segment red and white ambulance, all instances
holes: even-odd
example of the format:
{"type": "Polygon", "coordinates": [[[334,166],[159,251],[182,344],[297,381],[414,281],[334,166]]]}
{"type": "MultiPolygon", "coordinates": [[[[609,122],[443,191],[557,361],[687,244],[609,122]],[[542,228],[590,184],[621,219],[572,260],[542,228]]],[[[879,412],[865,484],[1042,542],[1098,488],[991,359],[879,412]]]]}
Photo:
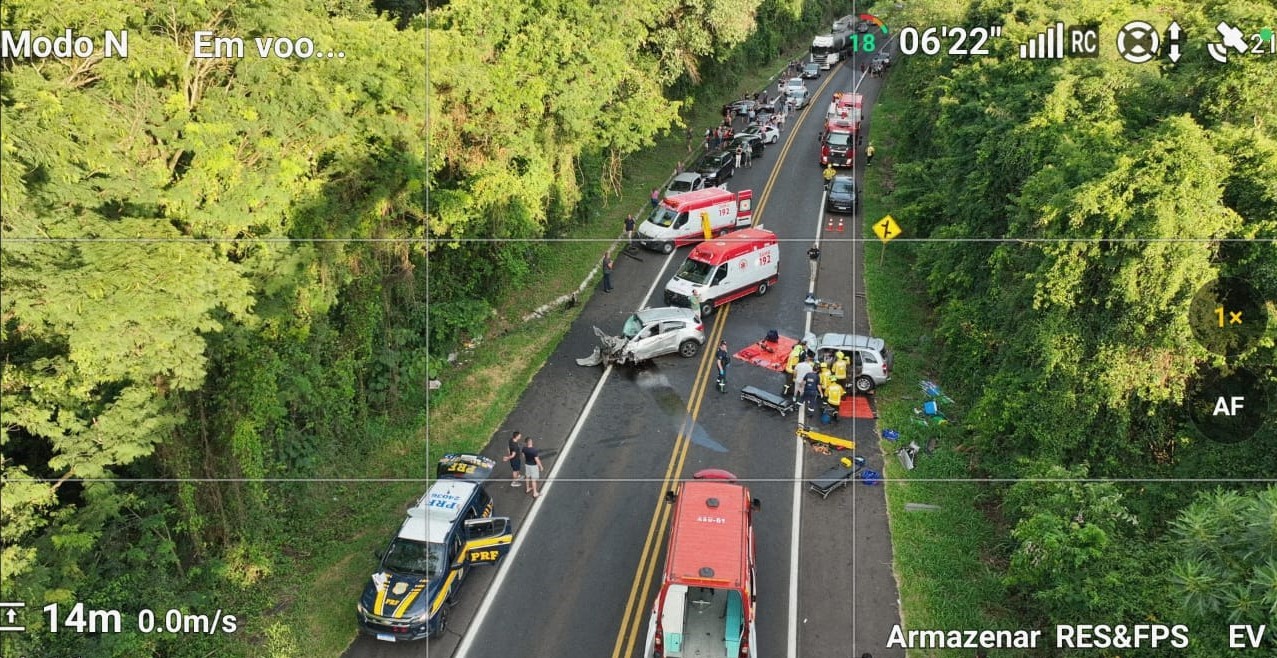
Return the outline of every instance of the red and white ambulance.
{"type": "Polygon", "coordinates": [[[667,254],[672,252],[676,247],[702,241],[707,226],[712,235],[721,235],[733,230],[750,226],[752,222],[752,190],[746,190],[734,193],[719,187],[714,187],[666,197],[637,229],[635,238],[645,247],[667,254]]]}
{"type": "Polygon", "coordinates": [[[763,295],[778,281],[779,251],[777,236],[770,231],[759,228],[749,228],[702,243],[694,248],[673,278],[668,281],[664,293],[665,304],[672,306],[682,306],[698,311],[703,318],[712,314],[715,308],[753,293],[763,295]]]}
{"type": "Polygon", "coordinates": [[[683,483],[676,492],[668,492],[665,499],[675,505],[662,581],[653,607],[643,658],[755,658],[757,645],[755,617],[756,589],[755,545],[751,514],[760,508],[760,501],[751,498],[747,488],[737,483],[735,475],[720,469],[706,469],[696,473],[693,480],[683,483]]]}

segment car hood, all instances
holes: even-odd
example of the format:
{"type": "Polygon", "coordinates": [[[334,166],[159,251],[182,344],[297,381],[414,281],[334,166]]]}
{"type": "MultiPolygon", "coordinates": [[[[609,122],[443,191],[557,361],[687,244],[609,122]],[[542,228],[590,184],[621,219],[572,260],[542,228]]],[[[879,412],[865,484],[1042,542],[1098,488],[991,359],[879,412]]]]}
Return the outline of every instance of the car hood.
{"type": "Polygon", "coordinates": [[[389,619],[407,619],[424,614],[438,592],[443,580],[441,577],[429,582],[425,576],[381,571],[374,575],[366,585],[360,600],[362,607],[370,614],[389,619]],[[378,588],[377,581],[384,578],[384,588],[378,588]]]}
{"type": "Polygon", "coordinates": [[[706,286],[695,284],[690,281],[675,276],[669,280],[666,286],[666,291],[685,296],[691,298],[693,291],[704,291],[706,286]]]}

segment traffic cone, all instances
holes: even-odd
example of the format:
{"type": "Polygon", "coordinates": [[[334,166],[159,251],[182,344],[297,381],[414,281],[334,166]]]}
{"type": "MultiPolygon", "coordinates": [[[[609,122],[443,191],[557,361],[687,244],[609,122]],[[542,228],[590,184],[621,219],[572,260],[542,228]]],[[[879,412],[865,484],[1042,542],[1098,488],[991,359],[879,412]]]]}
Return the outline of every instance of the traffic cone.
{"type": "Polygon", "coordinates": [[[837,228],[837,232],[843,232],[844,230],[844,220],[841,218],[839,218],[837,228]]]}
{"type": "Polygon", "coordinates": [[[825,231],[833,231],[834,229],[833,223],[834,219],[832,216],[827,217],[827,222],[825,227],[825,231]]]}

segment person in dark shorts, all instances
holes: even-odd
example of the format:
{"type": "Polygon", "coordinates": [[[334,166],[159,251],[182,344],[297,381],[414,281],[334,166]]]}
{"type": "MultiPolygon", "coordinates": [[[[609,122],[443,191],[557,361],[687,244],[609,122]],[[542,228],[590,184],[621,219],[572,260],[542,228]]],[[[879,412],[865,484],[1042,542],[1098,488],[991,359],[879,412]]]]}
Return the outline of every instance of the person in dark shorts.
{"type": "Polygon", "coordinates": [[[525,492],[531,494],[534,498],[539,497],[538,482],[541,476],[541,472],[543,465],[539,455],[539,451],[534,446],[534,441],[528,437],[522,449],[524,463],[525,475],[524,480],[526,484],[525,492]]]}
{"type": "Polygon", "coordinates": [[[508,443],[508,449],[507,454],[502,460],[509,462],[512,470],[512,477],[511,486],[516,487],[520,486],[520,482],[523,477],[522,468],[522,435],[519,431],[514,431],[508,443]]]}

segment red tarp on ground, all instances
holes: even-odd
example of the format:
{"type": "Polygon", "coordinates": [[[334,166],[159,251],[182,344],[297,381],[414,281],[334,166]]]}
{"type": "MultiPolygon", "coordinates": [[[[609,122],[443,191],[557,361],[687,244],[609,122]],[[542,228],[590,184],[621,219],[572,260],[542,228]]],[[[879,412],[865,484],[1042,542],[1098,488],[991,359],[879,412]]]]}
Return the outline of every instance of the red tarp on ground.
{"type": "Polygon", "coordinates": [[[770,369],[779,372],[783,372],[786,361],[798,339],[780,336],[777,343],[772,343],[761,341],[752,344],[744,348],[735,354],[735,358],[740,359],[748,363],[770,369]]]}
{"type": "Polygon", "coordinates": [[[876,418],[876,414],[868,398],[861,396],[848,394],[841,402],[839,412],[839,416],[845,418],[871,419],[876,418]]]}

